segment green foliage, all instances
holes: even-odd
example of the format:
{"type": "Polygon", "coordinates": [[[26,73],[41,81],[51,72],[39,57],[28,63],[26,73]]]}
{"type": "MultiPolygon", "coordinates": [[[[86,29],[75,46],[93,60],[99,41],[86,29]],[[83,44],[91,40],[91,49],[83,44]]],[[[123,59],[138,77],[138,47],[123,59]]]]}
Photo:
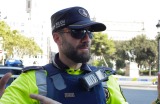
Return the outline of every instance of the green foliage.
{"type": "MultiPolygon", "coordinates": [[[[149,70],[140,70],[140,75],[149,75],[149,70]]],[[[156,70],[151,70],[151,75],[157,75],[158,71],[156,70]]]]}
{"type": "Polygon", "coordinates": [[[109,61],[107,61],[108,67],[113,68],[113,64],[109,61]]]}
{"type": "Polygon", "coordinates": [[[125,72],[119,69],[120,70],[116,70],[116,74],[119,75],[125,75],[125,72]]]}
{"type": "Polygon", "coordinates": [[[105,64],[103,60],[94,60],[92,63],[92,65],[97,66],[104,66],[104,64],[105,64]]]}
{"type": "MultiPolygon", "coordinates": [[[[102,56],[104,57],[106,61],[110,68],[114,66],[110,63],[110,59],[115,60],[116,62],[116,66],[117,70],[126,66],[125,64],[125,60],[129,60],[129,58],[126,54],[126,51],[129,51],[134,50],[134,55],[136,56],[135,60],[137,64],[138,62],[138,67],[141,68],[142,66],[146,68],[149,68],[150,73],[151,73],[151,69],[153,69],[157,68],[157,60],[158,56],[157,45],[157,40],[151,40],[147,39],[146,35],[144,35],[142,34],[137,36],[131,40],[125,41],[113,41],[109,39],[108,38],[107,34],[99,33],[95,33],[92,41],[91,48],[91,53],[96,56],[102,56]]],[[[97,61],[93,63],[93,64],[97,66],[100,66],[104,64],[102,60],[102,62],[97,61]]]]}
{"type": "MultiPolygon", "coordinates": [[[[92,65],[97,66],[105,66],[105,64],[103,60],[94,60],[92,63],[92,65]]],[[[113,68],[113,64],[112,63],[108,61],[108,63],[107,61],[108,67],[113,68]]]]}
{"type": "Polygon", "coordinates": [[[132,46],[133,48],[134,46],[135,53],[137,57],[136,56],[136,61],[140,67],[142,66],[149,67],[149,72],[150,70],[149,76],[151,73],[151,69],[152,65],[154,65],[157,61],[157,56],[158,58],[157,53],[158,55],[157,48],[157,42],[155,40],[151,40],[147,39],[145,35],[141,34],[143,35],[139,35],[131,40],[132,46]]]}
{"type": "Polygon", "coordinates": [[[117,60],[124,60],[128,59],[128,58],[125,52],[131,50],[132,48],[130,44],[130,41],[114,41],[116,49],[115,55],[114,58],[115,56],[117,60]]]}
{"type": "MultiPolygon", "coordinates": [[[[117,49],[114,56],[116,60],[127,60],[129,59],[126,54],[125,52],[128,51],[134,50],[134,54],[136,55],[135,61],[137,62],[139,67],[144,67],[155,68],[158,56],[157,45],[157,41],[155,40],[151,40],[147,39],[146,35],[142,35],[144,34],[137,36],[131,40],[127,41],[117,41],[113,42],[115,43],[116,50],[117,49]]],[[[122,68],[121,66],[121,62],[117,61],[119,63],[115,63],[117,64],[117,68],[122,68]]],[[[151,70],[150,68],[149,70],[151,70]]]]}
{"type": "Polygon", "coordinates": [[[97,33],[94,33],[94,36],[92,40],[91,49],[91,53],[96,56],[100,56],[105,58],[104,59],[104,60],[101,60],[98,64],[100,66],[106,66],[105,62],[103,61],[105,60],[106,61],[109,67],[113,67],[113,64],[109,62],[111,61],[108,59],[114,58],[112,57],[116,50],[113,40],[109,39],[108,40],[108,35],[106,34],[104,34],[100,32],[97,33]]]}
{"type": "Polygon", "coordinates": [[[14,30],[12,31],[8,25],[3,21],[0,21],[0,37],[2,37],[4,42],[2,43],[4,43],[3,47],[6,52],[7,52],[7,56],[9,57],[15,55],[19,55],[17,56],[23,57],[25,55],[35,55],[39,53],[42,53],[42,51],[40,47],[34,42],[35,41],[22,35],[16,30],[14,30]]]}
{"type": "Polygon", "coordinates": [[[126,65],[124,60],[116,60],[116,67],[117,69],[124,68],[126,65]]]}
{"type": "Polygon", "coordinates": [[[91,53],[93,53],[97,56],[101,56],[103,53],[104,57],[106,55],[111,56],[116,50],[114,44],[114,42],[112,40],[108,39],[108,38],[107,34],[104,34],[100,32],[96,33],[94,33],[94,36],[92,40],[91,51],[91,53]]]}

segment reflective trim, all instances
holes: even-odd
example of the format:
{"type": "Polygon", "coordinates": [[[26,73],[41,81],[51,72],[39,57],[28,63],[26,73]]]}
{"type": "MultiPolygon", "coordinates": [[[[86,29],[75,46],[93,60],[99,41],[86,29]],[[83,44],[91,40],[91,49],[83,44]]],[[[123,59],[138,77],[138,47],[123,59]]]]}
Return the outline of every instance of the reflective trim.
{"type": "Polygon", "coordinates": [[[38,89],[40,95],[46,96],[47,94],[47,88],[46,75],[46,71],[44,70],[37,70],[35,74],[36,74],[36,82],[38,89]]]}
{"type": "Polygon", "coordinates": [[[51,77],[53,81],[53,83],[56,89],[58,90],[62,90],[66,88],[66,85],[62,76],[60,75],[62,74],[58,74],[51,76],[51,77]]]}

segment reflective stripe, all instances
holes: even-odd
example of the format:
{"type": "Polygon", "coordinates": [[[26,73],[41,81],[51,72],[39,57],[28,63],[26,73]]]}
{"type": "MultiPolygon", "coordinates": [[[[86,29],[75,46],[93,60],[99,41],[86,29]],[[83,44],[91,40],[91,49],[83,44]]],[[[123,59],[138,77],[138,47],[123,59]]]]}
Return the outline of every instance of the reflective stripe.
{"type": "Polygon", "coordinates": [[[46,75],[46,71],[44,70],[36,70],[36,74],[35,72],[36,76],[36,82],[39,92],[40,95],[46,96],[47,94],[47,88],[46,75]]]}
{"type": "Polygon", "coordinates": [[[59,90],[62,90],[66,88],[66,85],[62,76],[60,75],[62,74],[57,74],[50,77],[52,78],[55,88],[59,90]]]}

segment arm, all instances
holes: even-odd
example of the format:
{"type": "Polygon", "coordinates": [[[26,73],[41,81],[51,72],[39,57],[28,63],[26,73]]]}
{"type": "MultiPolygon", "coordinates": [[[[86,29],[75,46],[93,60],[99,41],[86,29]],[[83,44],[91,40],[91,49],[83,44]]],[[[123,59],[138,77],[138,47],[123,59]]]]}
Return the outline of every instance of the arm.
{"type": "Polygon", "coordinates": [[[109,97],[107,101],[107,104],[128,104],[128,103],[125,98],[119,85],[116,78],[112,75],[110,77],[109,75],[109,80],[107,81],[107,85],[109,93],[109,97]]]}
{"type": "Polygon", "coordinates": [[[39,94],[38,93],[38,89],[36,85],[35,75],[35,71],[30,71],[26,73],[23,73],[11,83],[11,85],[7,87],[3,95],[0,100],[0,103],[7,104],[12,104],[10,103],[16,104],[14,103],[19,104],[39,104],[39,101],[31,99],[29,95],[31,93],[39,94]]]}
{"type": "MultiPolygon", "coordinates": [[[[44,103],[42,104],[62,104],[58,102],[44,96],[35,94],[30,94],[30,98],[37,100],[37,103],[39,101],[44,103]]],[[[5,87],[8,81],[11,77],[12,74],[10,73],[6,73],[0,80],[0,98],[2,96],[5,90],[5,87]]],[[[6,101],[4,100],[0,101],[1,102],[7,103],[7,102],[9,103],[13,102],[11,101],[10,100],[6,102],[6,101]]],[[[20,104],[20,102],[14,101],[14,103],[17,102],[16,104],[20,104]]],[[[8,97],[6,97],[6,99],[10,99],[10,97],[9,95],[8,97]]],[[[18,90],[16,87],[14,90],[18,90]]],[[[11,99],[15,99],[11,96],[12,98],[11,99]]],[[[11,89],[10,87],[9,92],[11,89]]],[[[8,95],[3,95],[6,96],[7,96],[8,95]]],[[[26,103],[28,102],[23,102],[26,103]]],[[[10,94],[12,94],[11,92],[10,94]]]]}

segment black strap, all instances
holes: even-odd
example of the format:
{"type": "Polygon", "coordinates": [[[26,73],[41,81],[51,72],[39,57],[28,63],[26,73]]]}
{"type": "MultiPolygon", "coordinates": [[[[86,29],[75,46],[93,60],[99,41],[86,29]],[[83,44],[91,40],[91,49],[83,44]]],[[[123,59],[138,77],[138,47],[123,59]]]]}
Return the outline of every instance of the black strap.
{"type": "Polygon", "coordinates": [[[42,67],[47,71],[47,76],[49,76],[49,77],[58,73],[59,73],[59,69],[52,64],[54,63],[50,63],[42,67]]]}
{"type": "MultiPolygon", "coordinates": [[[[44,68],[47,72],[46,83],[47,81],[47,97],[52,98],[53,100],[53,95],[54,97],[53,93],[50,92],[53,92],[53,86],[54,88],[52,80],[50,77],[52,74],[55,68],[54,68],[52,63],[51,63],[49,64],[48,64],[42,67],[44,67],[44,68]]],[[[58,72],[58,71],[57,70],[57,72],[58,72]]]]}

